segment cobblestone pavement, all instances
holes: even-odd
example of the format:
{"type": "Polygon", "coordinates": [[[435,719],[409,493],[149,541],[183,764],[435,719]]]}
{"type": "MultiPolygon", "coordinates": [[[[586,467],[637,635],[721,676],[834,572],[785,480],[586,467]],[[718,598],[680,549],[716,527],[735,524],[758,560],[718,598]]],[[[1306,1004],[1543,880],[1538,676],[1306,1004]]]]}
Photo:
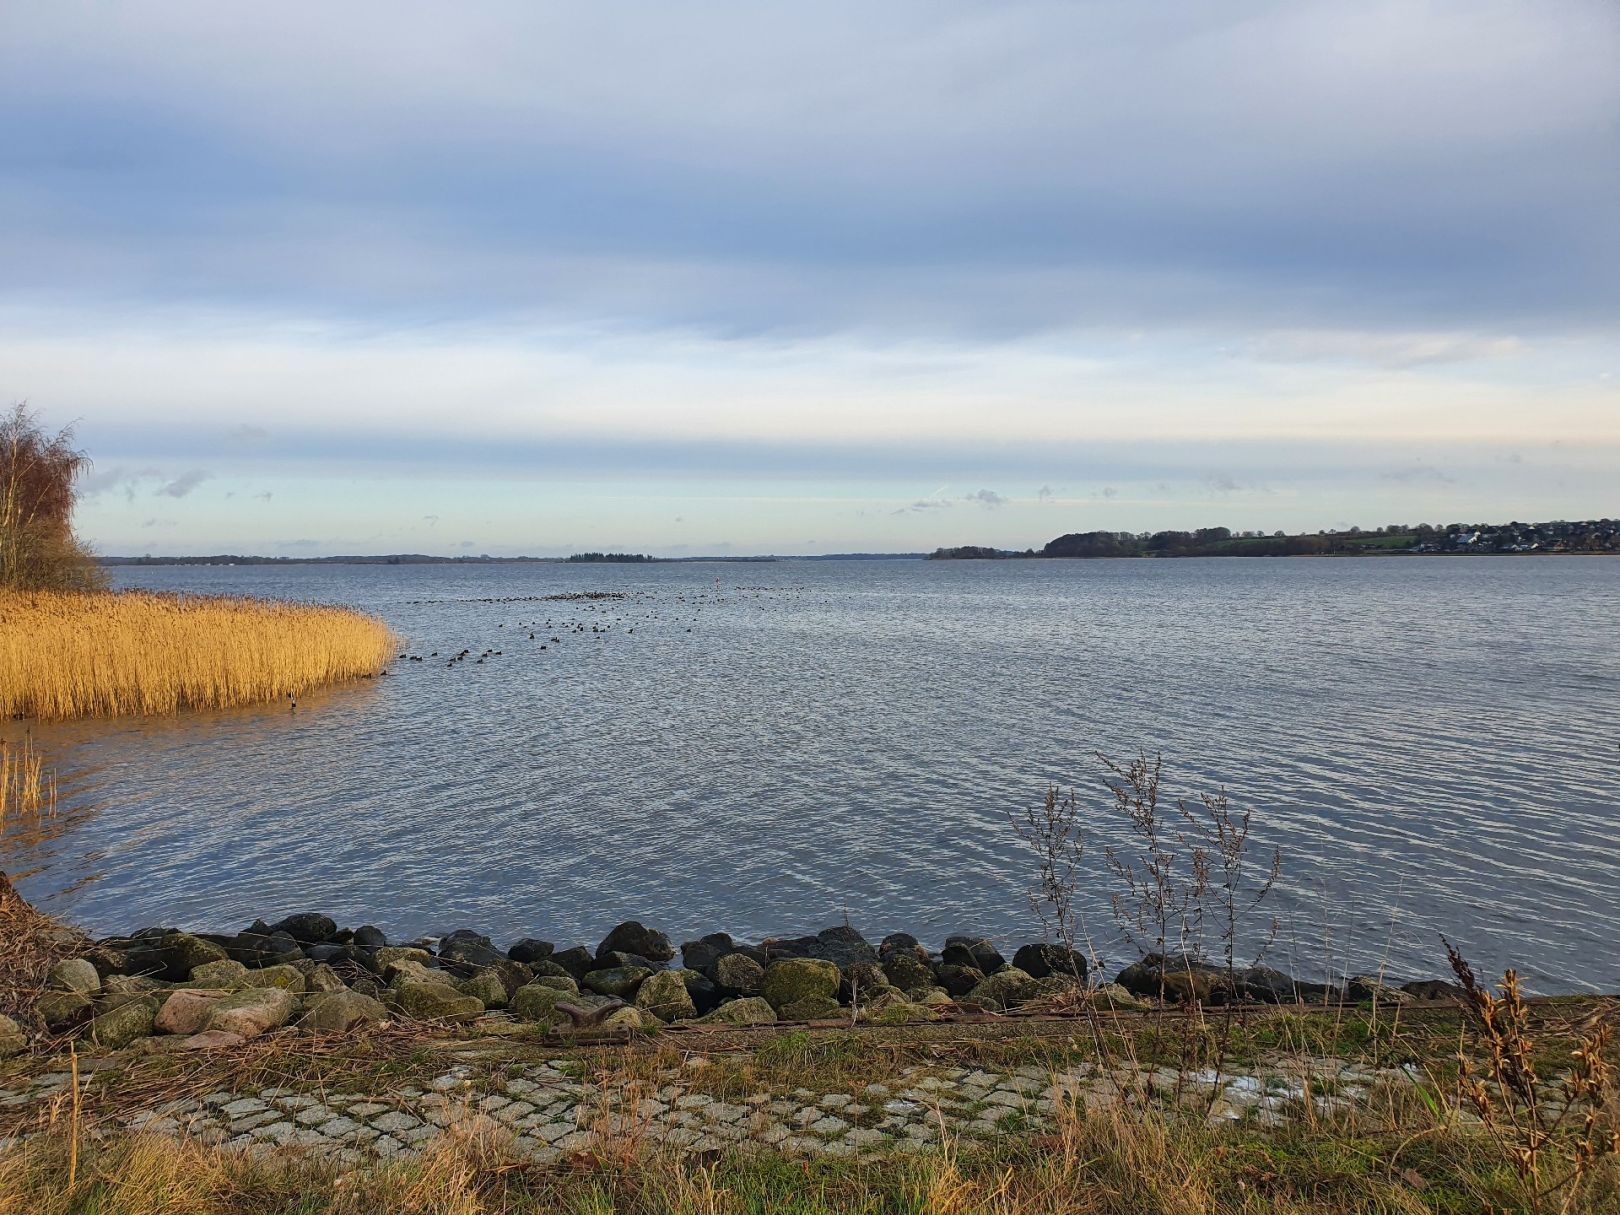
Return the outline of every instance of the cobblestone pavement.
{"type": "MultiPolygon", "coordinates": [[[[1306,1113],[1325,1114],[1368,1101],[1379,1088],[1411,1084],[1409,1073],[1336,1060],[1295,1058],[1235,1075],[1073,1065],[1057,1071],[1033,1066],[994,1071],[946,1066],[918,1066],[853,1092],[817,1093],[804,1088],[721,1099],[702,1090],[692,1063],[660,1073],[654,1081],[605,1084],[579,1079],[558,1063],[528,1063],[491,1078],[456,1065],[427,1083],[367,1092],[304,1092],[282,1087],[216,1092],[157,1105],[120,1118],[125,1129],[180,1135],[234,1148],[310,1148],[353,1162],[414,1153],[449,1127],[503,1128],[513,1151],[542,1164],[628,1136],[697,1153],[748,1142],[795,1154],[863,1156],[938,1143],[942,1136],[989,1136],[1037,1129],[1050,1120],[1059,1102],[1072,1101],[1094,1109],[1141,1101],[1179,1102],[1217,1123],[1252,1119],[1271,1126],[1306,1113]]],[[[57,1071],[0,1090],[0,1115],[62,1098],[70,1084],[69,1074],[57,1071]]]]}

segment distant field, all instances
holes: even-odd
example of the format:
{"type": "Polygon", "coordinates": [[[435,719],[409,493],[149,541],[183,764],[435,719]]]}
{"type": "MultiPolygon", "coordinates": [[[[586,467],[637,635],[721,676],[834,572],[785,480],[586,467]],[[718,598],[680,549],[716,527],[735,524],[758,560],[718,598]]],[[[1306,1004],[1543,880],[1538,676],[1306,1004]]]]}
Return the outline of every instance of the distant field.
{"type": "Polygon", "coordinates": [[[0,714],[45,719],[175,713],[190,709],[228,707],[277,700],[321,685],[379,673],[392,650],[395,640],[385,624],[362,613],[335,607],[229,597],[196,597],[138,592],[102,593],[8,592],[0,595],[0,714]]]}

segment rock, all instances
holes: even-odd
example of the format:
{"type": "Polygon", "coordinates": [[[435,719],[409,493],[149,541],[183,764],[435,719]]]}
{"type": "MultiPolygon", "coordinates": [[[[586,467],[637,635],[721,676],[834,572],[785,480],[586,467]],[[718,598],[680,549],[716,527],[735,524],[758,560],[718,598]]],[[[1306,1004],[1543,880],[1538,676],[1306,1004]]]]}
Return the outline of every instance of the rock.
{"type": "Polygon", "coordinates": [[[924,1004],[902,1000],[886,1003],[883,1007],[865,1013],[862,1018],[869,1024],[885,1026],[895,1026],[915,1022],[938,1020],[940,1015],[936,1009],[924,1004]]]}
{"type": "Polygon", "coordinates": [[[311,1032],[334,1033],[348,1032],[358,1026],[381,1023],[387,1019],[387,1010],[379,1001],[356,992],[344,990],[312,998],[299,1024],[301,1028],[311,1032]]]}
{"type": "Polygon", "coordinates": [[[937,982],[953,997],[963,997],[986,978],[983,972],[974,967],[947,963],[940,966],[937,972],[937,982]]]}
{"type": "Polygon", "coordinates": [[[1467,993],[1460,985],[1446,981],[1436,980],[1418,980],[1402,984],[1398,990],[1419,1000],[1443,1000],[1447,999],[1462,1000],[1467,999],[1467,993]]]}
{"type": "Polygon", "coordinates": [[[878,947],[879,959],[885,963],[895,956],[907,956],[927,964],[929,960],[928,952],[913,935],[905,933],[893,933],[884,938],[878,947]]]}
{"type": "Polygon", "coordinates": [[[664,1022],[695,1017],[698,1013],[695,1004],[687,990],[683,971],[664,970],[652,975],[640,984],[635,994],[635,1006],[664,1022]]]}
{"type": "Polygon", "coordinates": [[[1219,1003],[1228,1001],[1234,995],[1227,972],[1217,967],[1189,958],[1166,959],[1160,954],[1149,954],[1120,972],[1115,981],[1134,995],[1149,998],[1163,998],[1186,1003],[1219,1003]]]}
{"type": "Polygon", "coordinates": [[[507,1007],[509,998],[507,990],[498,972],[491,968],[486,967],[456,985],[463,994],[477,997],[487,1009],[498,1009],[507,1007]]]}
{"type": "Polygon", "coordinates": [[[301,944],[316,944],[326,941],[336,933],[337,925],[331,918],[320,913],[304,912],[290,915],[270,927],[271,933],[284,932],[301,944]]]}
{"type": "Polygon", "coordinates": [[[61,961],[51,968],[47,977],[47,986],[55,991],[79,994],[83,996],[94,996],[100,993],[102,987],[100,974],[93,963],[83,958],[69,958],[61,961]]]}
{"type": "Polygon", "coordinates": [[[813,937],[794,938],[768,942],[768,954],[772,961],[784,958],[805,958],[831,961],[841,969],[863,963],[875,963],[879,961],[877,951],[852,927],[838,926],[822,930],[813,937]]]}
{"type": "Polygon", "coordinates": [[[971,967],[979,970],[988,976],[1007,964],[1005,960],[989,939],[958,936],[948,937],[940,958],[944,963],[971,967]]]}
{"type": "Polygon", "coordinates": [[[1039,980],[1054,975],[1077,979],[1082,985],[1087,978],[1088,968],[1085,956],[1060,945],[1044,943],[1022,945],[1015,953],[1012,965],[1039,980]]]}
{"type": "Polygon", "coordinates": [[[557,1004],[571,1001],[575,993],[549,985],[543,979],[519,989],[510,999],[509,1009],[513,1016],[521,1020],[548,1024],[565,1019],[563,1015],[557,1012],[557,1004]]]}
{"type": "Polygon", "coordinates": [[[637,1031],[652,1028],[657,1024],[656,1019],[650,1019],[650,1015],[637,1008],[626,1006],[613,1011],[598,1024],[601,1029],[621,1029],[637,1031]]]}
{"type": "Polygon", "coordinates": [[[566,975],[542,975],[534,978],[532,985],[538,985],[552,988],[567,995],[579,994],[579,986],[572,978],[566,975]]]}
{"type": "Polygon", "coordinates": [[[201,987],[210,988],[240,988],[248,985],[248,968],[240,962],[228,958],[203,964],[192,969],[188,977],[189,982],[201,987]]]}
{"type": "Polygon", "coordinates": [[[996,973],[988,976],[968,992],[963,1000],[989,1009],[999,1011],[1018,1005],[1036,995],[1036,981],[1026,973],[1015,967],[1005,967],[996,973]]]}
{"type": "Polygon", "coordinates": [[[245,1041],[242,1035],[225,1030],[211,1029],[194,1034],[182,1039],[174,1040],[179,1048],[186,1050],[225,1050],[241,1046],[245,1041]]]}
{"type": "Polygon", "coordinates": [[[10,1057],[25,1052],[28,1047],[28,1038],[19,1024],[9,1016],[0,1014],[0,1058],[10,1057]]]}
{"type": "Polygon", "coordinates": [[[224,992],[181,989],[170,993],[162,1002],[153,1023],[153,1028],[157,1033],[187,1036],[201,1032],[209,1027],[210,1018],[224,996],[224,992]]]}
{"type": "Polygon", "coordinates": [[[839,1005],[834,997],[820,995],[812,995],[783,1005],[778,1011],[780,1019],[784,1021],[813,1021],[847,1017],[847,1011],[839,1005]]]}
{"type": "Polygon", "coordinates": [[[1118,1009],[1129,1010],[1149,1009],[1154,1006],[1149,1002],[1138,998],[1116,983],[1109,983],[1101,986],[1087,993],[1086,1002],[1092,1008],[1102,1010],[1118,1009]]]}
{"type": "Polygon", "coordinates": [[[665,933],[646,927],[637,921],[627,921],[613,928],[599,946],[597,952],[598,957],[616,951],[634,954],[658,962],[666,962],[675,957],[675,950],[665,933]]]}
{"type": "Polygon", "coordinates": [[[740,996],[757,996],[762,993],[765,977],[765,969],[755,958],[740,952],[729,952],[713,962],[713,977],[716,985],[722,993],[740,996]]]}
{"type": "Polygon", "coordinates": [[[676,972],[682,976],[683,982],[698,1014],[704,1014],[718,1006],[722,999],[722,993],[716,984],[708,977],[699,971],[683,968],[676,972]]]}
{"type": "Polygon", "coordinates": [[[915,997],[917,1002],[933,1007],[954,1004],[954,1000],[946,990],[936,987],[915,997]]]}
{"type": "Polygon", "coordinates": [[[431,983],[454,987],[457,981],[455,976],[446,971],[429,966],[413,959],[406,958],[389,963],[385,969],[384,974],[391,988],[408,982],[431,983]]]}
{"type": "Polygon", "coordinates": [[[1085,989],[1074,976],[1065,974],[1050,974],[1043,978],[1035,980],[1035,989],[1030,999],[1043,999],[1062,996],[1071,996],[1085,989]]]}
{"type": "Polygon", "coordinates": [[[50,1031],[59,1033],[82,1020],[91,1013],[93,1006],[91,999],[86,995],[73,991],[55,990],[43,993],[36,1002],[35,1012],[50,1031]]]}
{"type": "Polygon", "coordinates": [[[424,966],[431,966],[435,959],[429,951],[414,947],[389,946],[377,949],[372,955],[376,972],[386,977],[390,966],[398,962],[411,962],[424,966]]]}
{"type": "Polygon", "coordinates": [[[254,1038],[286,1024],[298,1010],[299,1002],[292,992],[280,985],[245,989],[234,993],[216,1002],[205,1028],[239,1034],[245,1039],[254,1038]]]}
{"type": "Polygon", "coordinates": [[[645,968],[632,966],[611,968],[589,971],[581,981],[581,986],[602,995],[628,1000],[633,997],[639,987],[653,972],[645,968]]]}
{"type": "Polygon", "coordinates": [[[1348,1001],[1358,1003],[1401,1004],[1411,1002],[1415,997],[1373,975],[1361,975],[1348,978],[1343,991],[1343,998],[1348,1001]]]}
{"type": "Polygon", "coordinates": [[[577,983],[578,976],[574,975],[570,970],[556,963],[550,957],[526,965],[535,978],[551,976],[555,977],[566,978],[577,983]]]}
{"type": "Polygon", "coordinates": [[[386,947],[388,943],[385,935],[382,930],[372,925],[363,925],[354,931],[350,942],[356,949],[374,950],[386,947]]]}
{"type": "Polygon", "coordinates": [[[138,995],[171,989],[171,984],[144,976],[132,975],[111,975],[104,978],[103,989],[105,995],[138,995]]]}
{"type": "Polygon", "coordinates": [[[227,952],[223,947],[202,937],[187,933],[175,932],[156,938],[153,944],[137,953],[131,952],[132,960],[139,956],[139,971],[154,973],[173,982],[187,980],[192,969],[209,962],[227,959],[227,952]]]}
{"type": "Polygon", "coordinates": [[[683,967],[713,976],[713,968],[720,958],[735,952],[735,943],[728,933],[715,933],[703,937],[696,941],[685,942],[681,946],[683,967]]]}
{"type": "Polygon", "coordinates": [[[1267,1003],[1323,1002],[1331,993],[1326,985],[1301,982],[1280,971],[1265,966],[1253,966],[1241,972],[1237,977],[1238,993],[1242,998],[1267,1003]]]}
{"type": "Polygon", "coordinates": [[[635,967],[652,971],[665,969],[665,962],[637,954],[616,950],[598,954],[592,967],[593,970],[635,967]]]}
{"type": "Polygon", "coordinates": [[[277,987],[295,994],[303,993],[307,986],[304,974],[292,964],[282,964],[263,968],[251,973],[250,980],[256,988],[277,987]]]}
{"type": "Polygon", "coordinates": [[[157,1008],[156,1000],[149,997],[138,997],[99,1013],[86,1026],[82,1034],[97,1045],[109,1050],[122,1049],[137,1039],[152,1035],[157,1008]]]}
{"type": "Polygon", "coordinates": [[[417,1020],[450,1023],[462,1023],[474,1020],[485,1012],[484,1004],[476,997],[462,994],[452,985],[434,982],[405,981],[391,988],[389,998],[393,1007],[405,1015],[417,1020]]]}
{"type": "Polygon", "coordinates": [[[914,953],[901,949],[897,949],[890,952],[883,964],[883,972],[888,982],[906,992],[919,993],[934,987],[934,975],[931,967],[914,953]]]}
{"type": "Polygon", "coordinates": [[[577,980],[582,979],[585,974],[594,967],[594,958],[590,951],[583,946],[576,946],[553,953],[546,961],[562,968],[565,972],[577,980]]]}
{"type": "Polygon", "coordinates": [[[766,971],[761,994],[779,1013],[788,1005],[819,997],[835,1002],[841,976],[837,965],[828,960],[808,958],[790,958],[774,962],[766,971]]]}
{"type": "Polygon", "coordinates": [[[227,956],[248,966],[256,967],[286,964],[302,956],[301,948],[297,940],[287,933],[274,934],[245,931],[226,941],[223,947],[227,956]]]}
{"type": "Polygon", "coordinates": [[[758,1025],[774,1023],[777,1019],[775,1011],[765,999],[755,996],[736,999],[723,1003],[712,1011],[698,1019],[699,1024],[758,1025]]]}
{"type": "Polygon", "coordinates": [[[346,986],[343,980],[330,965],[320,964],[304,977],[305,991],[311,993],[334,993],[344,991],[346,986]]]}
{"type": "Polygon", "coordinates": [[[524,938],[511,945],[507,952],[507,957],[515,962],[531,965],[549,957],[554,951],[554,945],[549,942],[532,938],[524,938]]]}
{"type": "Polygon", "coordinates": [[[839,999],[846,1003],[857,998],[864,1003],[869,1001],[877,990],[891,987],[886,974],[880,965],[874,962],[856,964],[840,969],[839,999]]]}
{"type": "Polygon", "coordinates": [[[476,967],[485,967],[510,959],[493,947],[489,938],[476,933],[469,929],[458,929],[441,940],[437,951],[440,958],[476,967]]]}

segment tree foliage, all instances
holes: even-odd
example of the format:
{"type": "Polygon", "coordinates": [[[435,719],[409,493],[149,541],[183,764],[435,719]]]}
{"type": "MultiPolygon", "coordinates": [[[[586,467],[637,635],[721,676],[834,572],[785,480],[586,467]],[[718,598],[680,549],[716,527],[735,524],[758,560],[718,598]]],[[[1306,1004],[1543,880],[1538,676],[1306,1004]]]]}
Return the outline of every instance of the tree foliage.
{"type": "Polygon", "coordinates": [[[44,429],[35,413],[20,402],[0,417],[0,588],[19,590],[98,590],[105,578],[88,549],[73,535],[71,519],[80,480],[91,464],[86,453],[74,446],[71,425],[52,435],[44,429]]]}

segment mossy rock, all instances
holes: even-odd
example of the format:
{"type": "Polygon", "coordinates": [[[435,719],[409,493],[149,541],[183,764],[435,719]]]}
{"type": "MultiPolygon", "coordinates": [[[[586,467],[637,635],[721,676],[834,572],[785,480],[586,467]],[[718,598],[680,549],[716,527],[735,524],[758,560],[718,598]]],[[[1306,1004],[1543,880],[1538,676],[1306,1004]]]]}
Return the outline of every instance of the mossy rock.
{"type": "Polygon", "coordinates": [[[323,963],[316,965],[305,977],[305,991],[313,994],[324,993],[330,994],[346,991],[346,985],[343,980],[331,966],[323,963]]]}
{"type": "Polygon", "coordinates": [[[730,952],[720,957],[713,965],[713,980],[722,991],[743,996],[759,996],[763,989],[766,969],[754,958],[742,952],[730,952]]]}
{"type": "Polygon", "coordinates": [[[11,1017],[0,1014],[0,1058],[6,1058],[25,1052],[28,1047],[28,1038],[20,1025],[11,1017]]]}
{"type": "Polygon", "coordinates": [[[536,979],[548,977],[565,978],[577,983],[577,977],[568,969],[547,957],[526,964],[536,979]]]}
{"type": "MultiPolygon", "coordinates": [[[[226,958],[200,965],[190,971],[189,981],[199,987],[232,989],[249,986],[249,970],[243,963],[226,958]]],[[[254,985],[266,985],[255,981],[254,985]]]]}
{"type": "Polygon", "coordinates": [[[932,968],[912,951],[896,951],[890,955],[883,964],[883,971],[889,983],[909,994],[921,994],[934,987],[935,982],[932,968]]]}
{"type": "Polygon", "coordinates": [[[84,1029],[84,1036],[99,1046],[111,1050],[121,1049],[138,1039],[151,1036],[157,1011],[157,1000],[147,997],[140,997],[123,1002],[93,1018],[84,1029]]]}
{"type": "Polygon", "coordinates": [[[186,933],[170,933],[159,939],[157,951],[164,963],[164,977],[174,980],[185,980],[196,967],[215,961],[228,960],[228,955],[223,947],[211,941],[186,933]]]}
{"type": "Polygon", "coordinates": [[[425,966],[434,960],[433,955],[423,948],[398,946],[390,947],[386,946],[376,949],[374,958],[378,972],[386,975],[391,964],[402,961],[411,961],[425,966]]]}
{"type": "Polygon", "coordinates": [[[725,1002],[706,1015],[696,1020],[698,1024],[759,1025],[774,1023],[777,1019],[776,1012],[764,998],[755,996],[741,998],[725,1002]]]}
{"type": "Polygon", "coordinates": [[[1101,986],[1087,993],[1086,1002],[1089,1007],[1105,1010],[1110,1009],[1147,1009],[1155,1006],[1152,1002],[1137,997],[1118,984],[1110,983],[1101,986]]]}
{"type": "Polygon", "coordinates": [[[580,982],[583,987],[602,995],[627,1000],[631,1000],[639,988],[653,972],[643,967],[625,966],[589,971],[580,982]]]}
{"type": "Polygon", "coordinates": [[[398,959],[388,964],[383,972],[390,987],[395,987],[410,983],[426,983],[454,987],[457,982],[456,977],[448,972],[426,964],[415,959],[398,959]]]}
{"type": "Polygon", "coordinates": [[[557,975],[547,974],[536,977],[530,985],[539,985],[552,988],[566,994],[576,994],[580,991],[578,983],[571,977],[565,974],[557,975]]]}
{"type": "Polygon", "coordinates": [[[998,1011],[1013,1007],[1030,999],[1037,993],[1037,981],[1023,971],[1015,967],[1006,967],[986,978],[969,991],[965,997],[965,1001],[998,1011]]]}
{"type": "Polygon", "coordinates": [[[54,990],[43,993],[36,1002],[35,1011],[47,1028],[58,1033],[85,1018],[93,1008],[92,1000],[86,995],[74,991],[54,990]]]}
{"type": "Polygon", "coordinates": [[[848,1012],[832,996],[822,995],[812,995],[782,1006],[778,1011],[781,1021],[808,1021],[844,1017],[848,1012]]]}
{"type": "Polygon", "coordinates": [[[777,961],[767,968],[761,994],[771,1005],[785,1016],[787,1006],[818,998],[831,1001],[836,1009],[836,998],[841,977],[838,967],[830,961],[808,958],[794,958],[777,961]]]}
{"type": "Polygon", "coordinates": [[[463,995],[453,985],[430,982],[407,982],[391,989],[390,1002],[396,1010],[414,1019],[452,1024],[470,1022],[485,1013],[485,1005],[475,996],[463,995]]]}
{"type": "Polygon", "coordinates": [[[509,1000],[509,1010],[513,1016],[521,1020],[550,1025],[564,1018],[556,1010],[558,1004],[569,1002],[577,993],[553,985],[556,981],[555,976],[547,976],[552,981],[539,980],[519,989],[509,1000]]]}
{"type": "Polygon", "coordinates": [[[888,1003],[864,1015],[864,1020],[870,1024],[882,1026],[897,1026],[914,1022],[933,1021],[938,1019],[940,1015],[937,1010],[927,1005],[902,1000],[888,1003]]]}
{"type": "Polygon", "coordinates": [[[380,1002],[357,992],[345,990],[321,994],[310,998],[305,1014],[300,1022],[300,1027],[310,1032],[346,1032],[362,1025],[379,1023],[387,1019],[387,1010],[380,1002]]]}
{"type": "Polygon", "coordinates": [[[237,1034],[246,1039],[253,1038],[287,1024],[300,1009],[300,1001],[292,991],[282,986],[260,986],[236,992],[219,1001],[214,1007],[204,1028],[237,1034]]]}
{"type": "Polygon", "coordinates": [[[631,1006],[626,1006],[611,1013],[601,1023],[601,1029],[624,1029],[640,1031],[657,1028],[660,1023],[657,1018],[644,1010],[631,1006]]]}
{"type": "Polygon", "coordinates": [[[509,1000],[507,989],[499,973],[491,968],[485,968],[457,984],[457,988],[462,994],[477,997],[487,1008],[498,1009],[507,1007],[509,1000]]]}
{"type": "Polygon", "coordinates": [[[696,1017],[697,1009],[687,989],[684,970],[661,971],[645,979],[637,990],[634,1003],[636,1007],[664,1022],[696,1017]]]}
{"type": "Polygon", "coordinates": [[[54,991],[77,994],[83,996],[94,996],[100,993],[102,987],[100,975],[93,963],[85,958],[69,958],[58,962],[50,970],[47,979],[47,986],[54,991]]]}
{"type": "Polygon", "coordinates": [[[953,1004],[954,1000],[948,992],[942,988],[934,987],[915,997],[916,1002],[933,1007],[953,1004]]]}

